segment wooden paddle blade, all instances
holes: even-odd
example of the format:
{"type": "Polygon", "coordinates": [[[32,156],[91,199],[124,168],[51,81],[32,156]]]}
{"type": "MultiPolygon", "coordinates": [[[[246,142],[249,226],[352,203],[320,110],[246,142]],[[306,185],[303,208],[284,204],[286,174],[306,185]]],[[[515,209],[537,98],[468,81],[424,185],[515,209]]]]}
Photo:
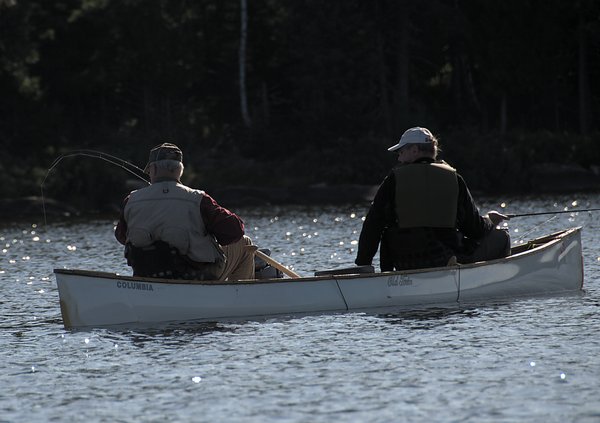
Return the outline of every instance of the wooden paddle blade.
{"type": "Polygon", "coordinates": [[[257,249],[255,252],[256,256],[268,263],[282,272],[292,278],[300,278],[300,275],[294,272],[264,253],[257,249]]]}

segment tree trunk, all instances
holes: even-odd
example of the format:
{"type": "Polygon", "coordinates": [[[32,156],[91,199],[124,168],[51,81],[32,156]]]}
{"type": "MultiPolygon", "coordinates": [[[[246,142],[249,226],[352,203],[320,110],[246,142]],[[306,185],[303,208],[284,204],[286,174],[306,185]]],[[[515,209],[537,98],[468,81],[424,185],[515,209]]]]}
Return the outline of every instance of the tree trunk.
{"type": "Polygon", "coordinates": [[[247,0],[240,0],[241,10],[241,30],[240,37],[239,60],[239,79],[241,112],[243,123],[247,128],[251,127],[251,121],[248,109],[248,105],[246,89],[246,54],[247,32],[247,0]]]}
{"type": "Polygon", "coordinates": [[[263,120],[265,126],[268,126],[270,122],[270,105],[267,85],[264,81],[261,85],[262,102],[263,120]]]}
{"type": "Polygon", "coordinates": [[[388,74],[385,56],[385,47],[384,36],[381,28],[383,27],[382,22],[380,2],[376,1],[376,8],[377,36],[378,73],[380,92],[380,104],[385,125],[386,133],[389,136],[395,136],[392,118],[392,114],[390,110],[390,102],[388,88],[388,74]]]}
{"type": "Polygon", "coordinates": [[[397,92],[396,101],[399,119],[395,121],[397,125],[395,129],[399,131],[402,127],[406,126],[410,123],[409,108],[409,36],[409,21],[408,17],[409,9],[406,2],[402,2],[403,8],[400,15],[400,37],[397,55],[397,92]]]}
{"type": "Polygon", "coordinates": [[[503,92],[501,96],[500,109],[500,133],[504,135],[506,133],[507,129],[507,96],[506,92],[503,92]]]}
{"type": "Polygon", "coordinates": [[[583,12],[579,11],[578,34],[578,60],[579,64],[578,69],[579,108],[579,119],[580,133],[583,135],[587,135],[589,127],[588,128],[589,100],[589,85],[586,52],[587,51],[584,23],[583,12]]]}

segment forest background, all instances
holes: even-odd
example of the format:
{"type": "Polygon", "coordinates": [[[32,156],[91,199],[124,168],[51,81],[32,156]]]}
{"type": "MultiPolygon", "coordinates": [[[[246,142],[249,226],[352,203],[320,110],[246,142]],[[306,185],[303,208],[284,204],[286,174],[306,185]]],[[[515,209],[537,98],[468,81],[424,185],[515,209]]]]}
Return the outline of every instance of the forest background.
{"type": "MultiPolygon", "coordinates": [[[[426,126],[439,137],[444,159],[459,169],[472,190],[491,193],[529,193],[560,186],[551,181],[557,170],[580,175],[575,188],[595,189],[600,161],[600,136],[597,117],[600,111],[600,2],[592,0],[329,0],[0,0],[0,141],[2,149],[0,199],[37,195],[52,161],[70,150],[95,149],[144,167],[150,147],[169,140],[184,149],[185,183],[210,191],[235,186],[301,189],[319,184],[377,185],[395,163],[395,156],[386,151],[409,126],[426,126]]],[[[131,188],[130,174],[97,159],[67,158],[49,174],[44,186],[46,195],[90,209],[118,203],[131,188]]]]}

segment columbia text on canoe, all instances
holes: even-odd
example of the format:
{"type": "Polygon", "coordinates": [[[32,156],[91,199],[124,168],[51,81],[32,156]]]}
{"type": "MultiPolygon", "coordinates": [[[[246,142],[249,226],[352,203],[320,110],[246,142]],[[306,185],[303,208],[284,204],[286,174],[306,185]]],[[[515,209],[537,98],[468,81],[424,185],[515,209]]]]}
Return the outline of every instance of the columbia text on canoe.
{"type": "Polygon", "coordinates": [[[117,281],[116,284],[117,288],[130,289],[148,291],[154,291],[152,284],[140,282],[139,282],[117,281]]]}

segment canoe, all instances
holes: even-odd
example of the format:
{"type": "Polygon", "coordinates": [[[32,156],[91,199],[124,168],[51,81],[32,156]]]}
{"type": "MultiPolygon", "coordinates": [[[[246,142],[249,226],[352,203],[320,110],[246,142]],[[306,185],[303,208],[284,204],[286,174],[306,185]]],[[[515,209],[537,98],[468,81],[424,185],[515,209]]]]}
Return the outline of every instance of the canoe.
{"type": "Polygon", "coordinates": [[[403,310],[476,302],[478,303],[523,297],[556,294],[581,291],[583,286],[583,266],[581,236],[581,228],[577,227],[550,234],[513,247],[512,254],[506,258],[470,264],[406,271],[377,273],[360,273],[347,269],[316,272],[319,276],[302,277],[297,279],[277,278],[231,282],[217,281],[190,281],[134,277],[96,271],[68,269],[55,269],[63,323],[66,328],[107,327],[111,326],[156,327],[178,322],[212,322],[255,319],[270,316],[290,316],[361,311],[379,313],[399,312],[403,310]]]}

